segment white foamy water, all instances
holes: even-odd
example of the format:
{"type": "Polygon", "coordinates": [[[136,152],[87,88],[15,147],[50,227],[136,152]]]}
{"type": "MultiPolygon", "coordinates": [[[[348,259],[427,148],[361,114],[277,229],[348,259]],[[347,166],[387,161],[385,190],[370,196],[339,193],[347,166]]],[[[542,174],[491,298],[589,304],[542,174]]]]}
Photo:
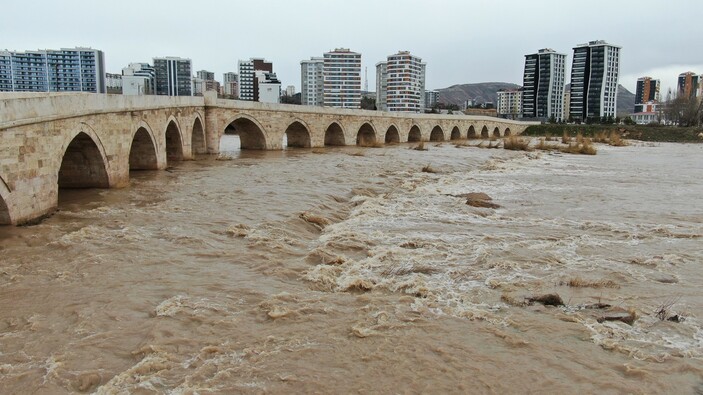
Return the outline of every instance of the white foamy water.
{"type": "Polygon", "coordinates": [[[0,298],[0,387],[3,393],[276,393],[421,392],[444,393],[600,392],[607,393],[700,393],[703,389],[703,297],[700,293],[703,231],[702,146],[666,144],[614,148],[601,145],[597,156],[559,155],[457,147],[445,142],[423,153],[402,145],[379,149],[349,148],[228,153],[225,161],[208,158],[182,163],[170,172],[134,172],[131,187],[120,190],[62,192],[61,211],[36,227],[0,229],[0,298]],[[500,208],[472,208],[461,195],[473,192],[487,193],[500,208]],[[557,293],[566,305],[555,307],[526,303],[531,297],[557,293]],[[636,316],[632,324],[602,319],[617,313],[636,316]],[[429,164],[436,173],[421,172],[429,164]]]}

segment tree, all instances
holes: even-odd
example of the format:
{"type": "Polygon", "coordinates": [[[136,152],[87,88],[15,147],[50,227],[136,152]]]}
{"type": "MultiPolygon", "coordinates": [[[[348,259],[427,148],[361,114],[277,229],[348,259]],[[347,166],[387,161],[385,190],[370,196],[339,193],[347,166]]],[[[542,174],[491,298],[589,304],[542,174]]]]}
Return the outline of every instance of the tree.
{"type": "Polygon", "coordinates": [[[624,118],[623,123],[626,125],[634,125],[637,123],[629,116],[628,116],[624,118]]]}
{"type": "Polygon", "coordinates": [[[376,99],[373,97],[362,97],[360,107],[365,110],[376,110],[376,99]]]}
{"type": "Polygon", "coordinates": [[[551,124],[555,124],[556,123],[556,119],[554,115],[551,115],[549,118],[548,122],[551,124]]]}
{"type": "Polygon", "coordinates": [[[292,96],[284,95],[280,97],[280,103],[283,104],[293,104],[300,105],[301,103],[301,95],[302,94],[298,93],[292,96]]]}
{"type": "Polygon", "coordinates": [[[688,97],[684,95],[673,98],[670,91],[667,95],[667,100],[664,111],[666,115],[667,121],[682,127],[696,126],[700,125],[703,109],[697,98],[693,97],[688,97]]]}

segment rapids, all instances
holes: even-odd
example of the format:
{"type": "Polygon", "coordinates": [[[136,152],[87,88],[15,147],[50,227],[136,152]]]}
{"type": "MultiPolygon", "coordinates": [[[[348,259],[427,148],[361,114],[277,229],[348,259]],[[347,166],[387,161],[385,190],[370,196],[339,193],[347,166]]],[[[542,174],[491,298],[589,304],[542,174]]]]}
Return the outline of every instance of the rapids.
{"type": "Polygon", "coordinates": [[[105,190],[61,190],[59,211],[35,227],[0,227],[0,393],[172,393],[703,393],[703,181],[703,145],[635,144],[623,148],[599,145],[596,157],[460,147],[447,142],[427,144],[428,151],[417,151],[404,144],[382,148],[350,147],[272,151],[233,151],[219,157],[205,156],[164,171],[132,172],[129,188],[105,190]],[[461,196],[471,192],[486,192],[499,209],[470,207],[461,196]],[[600,319],[607,313],[597,303],[637,316],[633,324],[600,319]],[[527,297],[558,293],[565,306],[528,304],[527,297]],[[428,164],[435,172],[420,171],[428,164]]]}

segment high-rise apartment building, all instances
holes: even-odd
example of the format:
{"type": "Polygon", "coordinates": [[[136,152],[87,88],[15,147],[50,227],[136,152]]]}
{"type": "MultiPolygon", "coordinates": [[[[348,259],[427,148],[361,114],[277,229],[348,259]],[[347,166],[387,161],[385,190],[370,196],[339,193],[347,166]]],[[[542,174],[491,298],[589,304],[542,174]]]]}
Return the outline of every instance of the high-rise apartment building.
{"type": "Polygon", "coordinates": [[[0,91],[33,92],[85,92],[106,93],[104,62],[104,55],[102,51],[89,48],[78,48],[64,48],[57,50],[42,50],[21,52],[9,51],[0,51],[0,91]]]}
{"type": "Polygon", "coordinates": [[[196,78],[198,78],[205,81],[211,81],[215,80],[215,74],[216,73],[205,70],[201,70],[196,72],[196,78]]]}
{"type": "Polygon", "coordinates": [[[155,94],[155,68],[147,63],[130,63],[128,66],[122,69],[122,90],[123,95],[144,95],[155,94]]]}
{"type": "Polygon", "coordinates": [[[647,103],[651,103],[655,104],[659,102],[660,98],[660,81],[652,79],[651,77],[646,76],[640,78],[637,80],[635,100],[634,112],[639,113],[644,112],[647,103]]]}
{"type": "Polygon", "coordinates": [[[238,98],[238,80],[239,82],[238,74],[233,72],[227,72],[223,74],[223,91],[224,95],[228,98],[238,98]]]}
{"type": "Polygon", "coordinates": [[[377,110],[382,111],[388,111],[387,102],[387,79],[388,75],[387,70],[387,61],[383,61],[376,64],[376,106],[377,110]]]}
{"type": "Polygon", "coordinates": [[[176,57],[165,57],[161,58],[154,58],[155,81],[156,95],[181,96],[192,96],[193,92],[192,85],[192,66],[191,59],[176,57]]]}
{"type": "Polygon", "coordinates": [[[202,96],[205,92],[210,91],[214,91],[219,93],[220,89],[220,83],[215,80],[215,73],[205,70],[201,70],[196,72],[196,76],[193,80],[193,95],[202,96]]]}
{"type": "Polygon", "coordinates": [[[547,120],[553,117],[559,122],[564,118],[563,97],[565,82],[565,70],[566,56],[551,49],[540,49],[538,53],[525,55],[525,63],[523,80],[522,103],[522,117],[527,118],[533,118],[547,120]]]}
{"type": "Polygon", "coordinates": [[[576,46],[574,50],[571,76],[570,117],[577,121],[583,121],[610,116],[616,117],[618,83],[620,64],[619,54],[621,47],[609,44],[605,41],[599,40],[576,46]]]}
{"type": "MultiPolygon", "coordinates": [[[[523,89],[502,89],[497,91],[497,116],[509,119],[516,119],[523,115],[523,111],[522,105],[523,99],[523,89]]],[[[563,96],[558,99],[563,101],[563,96]]]]}
{"type": "Polygon", "coordinates": [[[421,112],[424,108],[425,97],[424,99],[425,65],[420,58],[413,55],[408,51],[400,51],[396,54],[388,56],[386,62],[380,62],[377,66],[377,109],[398,112],[421,112]]]}
{"type": "Polygon", "coordinates": [[[678,78],[678,93],[679,97],[683,97],[692,98],[697,96],[700,82],[700,76],[694,73],[689,71],[680,74],[678,78]]]}
{"type": "Polygon", "coordinates": [[[255,80],[257,71],[261,71],[271,73],[273,72],[273,66],[271,62],[266,62],[266,60],[262,58],[251,58],[248,60],[241,60],[238,62],[239,74],[239,99],[242,100],[256,101],[258,96],[257,92],[258,86],[255,80]]]}
{"type": "Polygon", "coordinates": [[[324,102],[324,58],[320,57],[311,57],[310,60],[304,60],[300,62],[301,66],[301,105],[323,106],[324,102]]]}
{"type": "Polygon", "coordinates": [[[425,108],[432,108],[439,103],[439,91],[435,90],[431,90],[433,91],[425,91],[425,99],[424,104],[425,102],[425,108]]]}
{"type": "Polygon", "coordinates": [[[360,108],[361,96],[361,54],[349,50],[345,48],[339,48],[323,54],[324,102],[324,106],[356,109],[360,108]]]}

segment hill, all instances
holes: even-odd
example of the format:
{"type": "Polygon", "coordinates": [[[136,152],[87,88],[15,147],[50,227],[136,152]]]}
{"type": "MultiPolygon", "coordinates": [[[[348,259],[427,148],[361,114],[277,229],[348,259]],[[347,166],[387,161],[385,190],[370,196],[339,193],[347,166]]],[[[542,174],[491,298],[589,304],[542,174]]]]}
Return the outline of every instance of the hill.
{"type": "Polygon", "coordinates": [[[491,102],[496,103],[497,97],[497,91],[500,89],[513,89],[521,87],[513,83],[493,82],[488,82],[484,83],[464,84],[455,85],[442,89],[438,89],[439,93],[439,102],[458,105],[460,108],[466,100],[472,99],[480,103],[485,102],[491,102]]]}
{"type": "MultiPolygon", "coordinates": [[[[500,89],[514,89],[521,86],[512,83],[496,82],[487,82],[485,83],[463,84],[454,85],[443,89],[438,89],[439,93],[439,102],[458,105],[460,108],[466,100],[472,99],[481,102],[491,102],[496,103],[497,99],[497,91],[500,89]]],[[[632,113],[634,107],[635,95],[619,84],[617,103],[617,114],[621,116],[632,113]]],[[[567,90],[570,84],[566,84],[567,90]]]]}

